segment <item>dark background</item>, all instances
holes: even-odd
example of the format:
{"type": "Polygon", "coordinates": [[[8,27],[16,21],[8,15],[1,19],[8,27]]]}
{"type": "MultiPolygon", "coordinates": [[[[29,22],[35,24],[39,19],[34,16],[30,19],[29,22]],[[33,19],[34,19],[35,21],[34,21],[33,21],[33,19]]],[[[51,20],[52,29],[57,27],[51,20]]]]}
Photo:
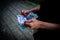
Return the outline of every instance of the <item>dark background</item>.
{"type": "MultiPolygon", "coordinates": [[[[42,39],[46,40],[44,39],[49,40],[49,39],[52,40],[56,40],[60,39],[60,32],[59,34],[60,31],[58,30],[53,31],[55,30],[52,31],[52,30],[41,29],[40,28],[38,32],[34,34],[35,39],[38,40],[44,40],[42,39]]],[[[2,32],[2,30],[4,27],[3,28],[1,22],[0,24],[0,39],[3,40],[13,40],[13,39],[16,40],[17,40],[14,36],[12,37],[5,32],[6,33],[2,32]],[[12,38],[12,39],[11,39],[11,38],[12,38]]],[[[16,1],[14,0],[0,0],[0,15],[1,17],[1,13],[2,11],[6,6],[9,2],[10,1],[16,1]]],[[[28,0],[34,2],[35,3],[39,3],[39,1],[35,0],[28,0]]],[[[21,0],[19,0],[19,1],[20,1],[21,0]]],[[[0,18],[0,19],[1,19],[2,18],[0,18]]]]}

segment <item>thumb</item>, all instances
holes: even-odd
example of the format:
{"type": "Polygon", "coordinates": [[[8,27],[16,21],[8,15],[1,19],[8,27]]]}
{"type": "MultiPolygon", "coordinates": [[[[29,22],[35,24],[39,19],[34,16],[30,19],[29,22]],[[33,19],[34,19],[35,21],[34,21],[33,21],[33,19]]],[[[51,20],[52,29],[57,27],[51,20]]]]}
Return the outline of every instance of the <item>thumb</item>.
{"type": "Polygon", "coordinates": [[[29,26],[30,26],[30,23],[26,23],[28,22],[24,23],[24,25],[29,26]]]}
{"type": "Polygon", "coordinates": [[[31,23],[33,21],[31,20],[27,20],[23,23],[31,23]]]}

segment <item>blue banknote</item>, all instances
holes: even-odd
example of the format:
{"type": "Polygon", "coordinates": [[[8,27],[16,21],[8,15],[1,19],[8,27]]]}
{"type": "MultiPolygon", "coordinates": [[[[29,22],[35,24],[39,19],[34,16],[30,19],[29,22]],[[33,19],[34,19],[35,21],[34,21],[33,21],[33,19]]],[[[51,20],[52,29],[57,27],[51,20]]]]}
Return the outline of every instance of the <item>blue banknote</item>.
{"type": "Polygon", "coordinates": [[[28,16],[24,17],[23,15],[17,15],[19,27],[20,26],[23,30],[27,28],[27,26],[23,25],[24,21],[33,19],[34,17],[35,19],[39,17],[38,16],[36,13],[30,12],[29,12],[28,16]]]}

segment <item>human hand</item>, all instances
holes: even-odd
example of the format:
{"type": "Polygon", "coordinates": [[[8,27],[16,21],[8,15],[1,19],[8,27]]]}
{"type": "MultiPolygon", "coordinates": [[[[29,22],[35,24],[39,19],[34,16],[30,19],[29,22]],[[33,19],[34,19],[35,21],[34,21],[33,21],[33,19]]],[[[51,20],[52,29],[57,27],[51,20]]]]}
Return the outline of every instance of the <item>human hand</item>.
{"type": "Polygon", "coordinates": [[[29,14],[30,10],[23,10],[21,11],[22,15],[27,16],[29,14]]]}
{"type": "Polygon", "coordinates": [[[42,25],[42,21],[40,21],[35,19],[31,19],[33,20],[28,20],[24,22],[24,25],[29,26],[30,26],[31,29],[37,29],[41,27],[42,25]]]}

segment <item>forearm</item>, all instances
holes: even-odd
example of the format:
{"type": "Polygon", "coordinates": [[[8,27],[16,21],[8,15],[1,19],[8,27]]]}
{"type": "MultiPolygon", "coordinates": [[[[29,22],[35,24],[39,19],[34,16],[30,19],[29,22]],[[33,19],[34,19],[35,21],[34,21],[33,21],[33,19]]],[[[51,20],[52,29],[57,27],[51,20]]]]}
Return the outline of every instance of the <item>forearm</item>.
{"type": "Polygon", "coordinates": [[[56,29],[60,29],[59,25],[60,26],[59,24],[55,24],[46,22],[42,22],[42,27],[40,28],[48,29],[55,30],[56,29]]]}
{"type": "Polygon", "coordinates": [[[34,8],[30,9],[30,11],[35,11],[35,12],[40,10],[40,5],[38,5],[34,8]]]}

